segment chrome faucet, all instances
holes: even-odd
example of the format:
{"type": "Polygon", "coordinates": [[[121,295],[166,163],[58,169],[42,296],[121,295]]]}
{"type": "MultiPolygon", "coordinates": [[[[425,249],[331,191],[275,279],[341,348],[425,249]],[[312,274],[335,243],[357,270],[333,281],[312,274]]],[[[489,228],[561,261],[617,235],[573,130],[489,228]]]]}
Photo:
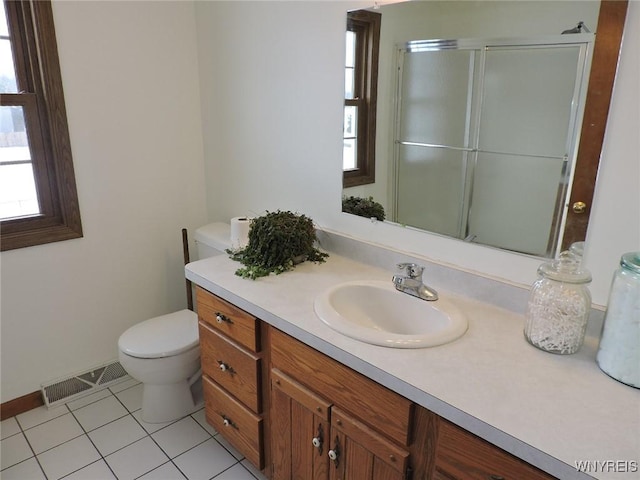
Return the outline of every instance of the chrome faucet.
{"type": "Polygon", "coordinates": [[[400,275],[394,275],[392,280],[397,290],[427,301],[434,301],[438,299],[438,295],[435,290],[423,284],[422,277],[424,267],[413,263],[399,263],[397,268],[406,272],[406,276],[400,275]]]}

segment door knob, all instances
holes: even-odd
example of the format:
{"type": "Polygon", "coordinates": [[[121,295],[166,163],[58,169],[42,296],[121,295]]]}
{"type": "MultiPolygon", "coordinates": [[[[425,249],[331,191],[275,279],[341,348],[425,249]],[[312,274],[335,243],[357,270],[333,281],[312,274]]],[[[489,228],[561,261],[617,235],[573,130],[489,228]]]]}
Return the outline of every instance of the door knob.
{"type": "Polygon", "coordinates": [[[312,438],[312,445],[319,450],[319,454],[322,454],[323,436],[323,431],[321,423],[318,427],[318,431],[316,436],[312,438]]]}
{"type": "Polygon", "coordinates": [[[573,203],[572,208],[573,212],[577,214],[581,214],[585,212],[587,208],[587,207],[586,203],[580,201],[573,203]]]}

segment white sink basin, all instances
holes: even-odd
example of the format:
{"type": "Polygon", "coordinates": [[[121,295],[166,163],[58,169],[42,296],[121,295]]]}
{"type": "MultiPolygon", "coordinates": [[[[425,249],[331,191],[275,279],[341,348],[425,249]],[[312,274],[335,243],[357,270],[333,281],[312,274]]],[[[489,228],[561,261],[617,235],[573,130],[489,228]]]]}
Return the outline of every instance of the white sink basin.
{"type": "Polygon", "coordinates": [[[440,294],[438,301],[428,302],[398,291],[389,279],[389,282],[375,281],[359,281],[343,283],[329,289],[315,299],[314,308],[318,317],[331,328],[351,338],[375,345],[397,348],[420,348],[441,345],[452,341],[463,335],[469,326],[465,316],[447,296],[440,294]]]}

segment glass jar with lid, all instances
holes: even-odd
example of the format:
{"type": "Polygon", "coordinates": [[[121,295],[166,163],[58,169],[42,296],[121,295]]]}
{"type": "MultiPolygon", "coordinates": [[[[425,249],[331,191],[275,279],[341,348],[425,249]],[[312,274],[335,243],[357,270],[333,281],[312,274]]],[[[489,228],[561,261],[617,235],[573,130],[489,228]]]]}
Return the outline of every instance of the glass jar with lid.
{"type": "Polygon", "coordinates": [[[527,306],[524,334],[527,341],[536,347],[549,352],[559,354],[573,354],[582,346],[591,305],[591,296],[587,286],[591,279],[591,273],[581,267],[581,258],[566,250],[560,254],[557,260],[542,264],[538,269],[539,278],[532,286],[527,306]]]}
{"type": "Polygon", "coordinates": [[[631,252],[622,255],[619,268],[614,274],[604,321],[603,328],[596,360],[601,370],[621,382],[640,389],[640,252],[631,252]]]}

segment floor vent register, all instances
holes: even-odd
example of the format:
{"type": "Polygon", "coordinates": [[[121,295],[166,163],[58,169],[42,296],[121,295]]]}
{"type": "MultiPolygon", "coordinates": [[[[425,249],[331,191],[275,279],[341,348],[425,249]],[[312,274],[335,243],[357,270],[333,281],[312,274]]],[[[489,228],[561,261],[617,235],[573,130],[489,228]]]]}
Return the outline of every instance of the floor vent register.
{"type": "Polygon", "coordinates": [[[74,376],[61,379],[42,385],[41,389],[46,407],[52,407],[85,396],[127,379],[128,375],[119,362],[115,361],[95,368],[91,370],[83,372],[74,376]]]}

